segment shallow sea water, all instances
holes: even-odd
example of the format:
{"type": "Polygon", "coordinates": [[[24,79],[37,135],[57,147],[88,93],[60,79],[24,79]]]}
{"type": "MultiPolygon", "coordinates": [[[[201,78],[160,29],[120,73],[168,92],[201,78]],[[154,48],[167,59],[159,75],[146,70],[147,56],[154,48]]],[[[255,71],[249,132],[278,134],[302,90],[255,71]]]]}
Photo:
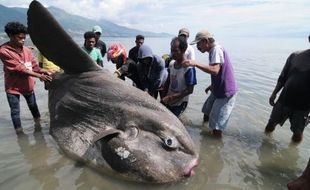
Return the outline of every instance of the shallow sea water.
{"type": "MultiPolygon", "coordinates": [[[[197,189],[224,190],[273,190],[285,189],[288,182],[300,175],[307,163],[310,155],[310,133],[309,126],[305,130],[303,142],[297,146],[290,143],[291,133],[289,129],[289,122],[285,123],[283,127],[277,127],[273,135],[267,137],[263,132],[272,107],[268,105],[268,100],[287,57],[292,51],[310,48],[306,39],[255,39],[255,43],[250,39],[220,39],[219,41],[229,52],[235,71],[236,78],[239,86],[239,91],[236,104],[222,140],[212,139],[207,129],[207,124],[203,124],[202,119],[201,107],[207,96],[204,92],[204,88],[210,84],[210,75],[197,71],[198,84],[190,98],[190,103],[182,118],[189,132],[197,145],[200,152],[200,163],[196,170],[196,176],[177,183],[160,185],[140,184],[121,180],[107,175],[100,174],[86,166],[80,165],[65,156],[49,134],[49,118],[47,104],[47,91],[45,91],[41,82],[37,81],[35,91],[42,118],[42,130],[34,132],[34,124],[24,99],[21,97],[21,116],[25,134],[20,137],[16,136],[10,119],[9,108],[3,86],[3,71],[0,71],[0,99],[2,104],[0,108],[0,189],[7,190],[42,189],[46,190],[61,189],[93,190],[106,189],[121,190],[126,189],[151,189],[158,190],[162,189],[177,190],[197,189]]],[[[170,38],[146,38],[145,43],[151,46],[155,54],[161,55],[169,51],[170,38]]],[[[134,38],[107,38],[103,40],[109,44],[113,42],[123,42],[128,49],[134,45],[134,38]]],[[[197,59],[206,63],[207,55],[196,51],[197,59]]],[[[114,66],[109,62],[105,67],[113,70],[114,66]]],[[[76,39],[79,43],[81,39],[76,39]]]]}

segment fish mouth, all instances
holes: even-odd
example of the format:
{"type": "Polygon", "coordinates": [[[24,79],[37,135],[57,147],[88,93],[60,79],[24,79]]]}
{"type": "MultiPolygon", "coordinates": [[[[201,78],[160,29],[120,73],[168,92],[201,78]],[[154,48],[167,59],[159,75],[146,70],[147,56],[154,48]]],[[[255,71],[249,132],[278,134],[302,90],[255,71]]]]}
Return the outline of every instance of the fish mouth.
{"type": "Polygon", "coordinates": [[[199,161],[198,163],[198,158],[196,158],[192,160],[189,164],[184,171],[183,176],[189,178],[187,177],[191,177],[195,175],[195,171],[194,170],[198,165],[199,161]]]}

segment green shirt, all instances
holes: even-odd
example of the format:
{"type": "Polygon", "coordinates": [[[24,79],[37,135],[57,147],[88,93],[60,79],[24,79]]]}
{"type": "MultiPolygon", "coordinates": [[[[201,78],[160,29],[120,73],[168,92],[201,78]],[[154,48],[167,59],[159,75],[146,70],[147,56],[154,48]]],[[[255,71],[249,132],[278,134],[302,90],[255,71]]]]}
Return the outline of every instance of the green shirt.
{"type": "Polygon", "coordinates": [[[82,49],[87,52],[93,61],[101,66],[103,60],[100,50],[98,48],[94,48],[91,50],[90,51],[88,50],[83,46],[82,49]]]}

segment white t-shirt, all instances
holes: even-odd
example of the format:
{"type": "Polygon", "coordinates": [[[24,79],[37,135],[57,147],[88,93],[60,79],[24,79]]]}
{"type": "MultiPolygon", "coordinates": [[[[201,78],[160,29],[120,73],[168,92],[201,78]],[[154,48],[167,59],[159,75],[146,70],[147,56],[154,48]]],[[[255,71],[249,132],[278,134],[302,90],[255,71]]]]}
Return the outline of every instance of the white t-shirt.
{"type": "MultiPolygon", "coordinates": [[[[188,70],[189,68],[193,68],[191,67],[181,67],[177,69],[174,66],[175,62],[174,60],[170,63],[169,67],[170,71],[170,83],[168,93],[168,95],[174,94],[182,91],[186,89],[187,87],[187,85],[185,79],[185,74],[188,70]]],[[[190,95],[187,95],[177,102],[169,106],[178,106],[182,104],[184,102],[188,102],[189,96],[190,95]]]]}
{"type": "Polygon", "coordinates": [[[210,50],[209,55],[209,64],[211,65],[215,63],[223,64],[224,62],[224,54],[221,46],[217,44],[210,50]]]}
{"type": "Polygon", "coordinates": [[[195,55],[194,48],[190,45],[188,43],[188,46],[185,52],[185,57],[189,60],[195,60],[195,55]]]}

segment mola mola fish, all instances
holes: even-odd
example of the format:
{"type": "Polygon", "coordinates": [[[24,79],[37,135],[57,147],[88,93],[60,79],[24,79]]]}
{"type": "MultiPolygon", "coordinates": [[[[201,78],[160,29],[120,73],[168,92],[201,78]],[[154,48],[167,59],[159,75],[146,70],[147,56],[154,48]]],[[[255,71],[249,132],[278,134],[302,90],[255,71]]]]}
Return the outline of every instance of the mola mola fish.
{"type": "Polygon", "coordinates": [[[61,67],[65,72],[54,76],[49,89],[50,133],[58,144],[60,149],[70,157],[86,164],[99,171],[121,177],[131,181],[157,183],[164,183],[177,181],[194,174],[194,168],[198,162],[198,152],[191,138],[186,129],[180,121],[160,103],[144,92],[116,78],[108,71],[97,66],[82,49],[78,46],[53,17],[38,1],[33,1],[28,8],[28,28],[31,39],[43,55],[61,67]]]}

